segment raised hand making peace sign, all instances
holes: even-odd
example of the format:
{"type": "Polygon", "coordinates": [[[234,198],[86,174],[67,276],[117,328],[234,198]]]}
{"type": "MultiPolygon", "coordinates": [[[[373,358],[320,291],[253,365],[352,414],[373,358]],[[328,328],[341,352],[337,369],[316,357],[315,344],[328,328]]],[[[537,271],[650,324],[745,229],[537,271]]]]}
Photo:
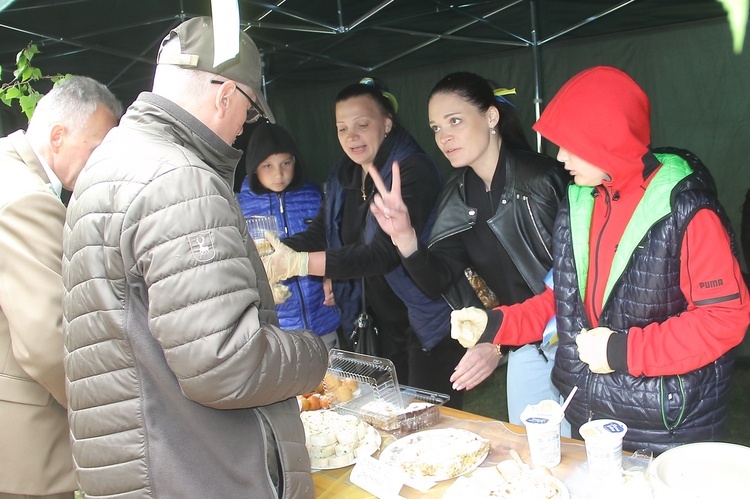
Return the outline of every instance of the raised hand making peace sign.
{"type": "Polygon", "coordinates": [[[392,183],[390,191],[385,185],[376,168],[372,166],[367,170],[379,192],[374,197],[370,208],[382,230],[391,237],[392,242],[398,249],[402,256],[408,257],[417,250],[418,244],[416,233],[412,226],[408,210],[401,195],[401,186],[400,169],[398,163],[394,162],[392,168],[392,183]]]}

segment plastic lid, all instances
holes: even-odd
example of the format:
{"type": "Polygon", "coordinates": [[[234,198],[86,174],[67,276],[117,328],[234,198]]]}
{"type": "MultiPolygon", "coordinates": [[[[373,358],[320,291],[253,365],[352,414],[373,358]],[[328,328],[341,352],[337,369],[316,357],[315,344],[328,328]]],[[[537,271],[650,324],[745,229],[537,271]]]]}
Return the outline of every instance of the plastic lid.
{"type": "Polygon", "coordinates": [[[366,383],[371,387],[376,399],[384,400],[398,407],[404,407],[395,368],[391,361],[384,358],[372,356],[336,349],[332,349],[329,353],[329,370],[337,375],[354,379],[361,383],[366,383]]]}
{"type": "Polygon", "coordinates": [[[581,426],[579,430],[580,435],[584,438],[584,440],[591,438],[607,438],[622,439],[625,435],[628,428],[626,424],[620,421],[611,419],[601,419],[590,421],[581,426]]]}

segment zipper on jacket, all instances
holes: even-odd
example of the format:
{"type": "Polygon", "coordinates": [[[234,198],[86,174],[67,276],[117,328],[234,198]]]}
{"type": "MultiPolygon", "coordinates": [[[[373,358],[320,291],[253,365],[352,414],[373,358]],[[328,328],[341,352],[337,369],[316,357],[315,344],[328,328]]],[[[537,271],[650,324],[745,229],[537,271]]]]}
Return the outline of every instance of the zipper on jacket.
{"type": "Polygon", "coordinates": [[[288,221],[284,207],[285,202],[284,197],[284,193],[279,193],[277,194],[279,206],[279,212],[283,221],[284,228],[283,226],[284,235],[287,237],[291,235],[289,229],[288,225],[288,221]]]}
{"type": "Polygon", "coordinates": [[[526,206],[536,233],[548,257],[552,260],[553,258],[550,250],[545,243],[540,231],[530,205],[528,197],[524,195],[522,198],[526,206]]]}
{"type": "Polygon", "coordinates": [[[594,281],[593,281],[591,298],[592,302],[592,310],[595,315],[596,316],[591,318],[592,325],[596,319],[596,323],[601,314],[601,309],[597,310],[596,305],[597,291],[600,275],[599,276],[598,256],[603,235],[611,216],[611,203],[609,193],[606,188],[603,188],[605,197],[605,203],[607,207],[605,215],[605,221],[598,234],[594,254],[593,262],[596,266],[594,274],[594,281]]]}
{"type": "Polygon", "coordinates": [[[670,424],[667,419],[667,415],[668,409],[664,406],[669,403],[670,403],[674,396],[672,393],[668,393],[666,386],[665,388],[664,376],[660,376],[660,390],[659,390],[661,410],[662,420],[665,428],[672,434],[681,424],[683,420],[686,407],[685,392],[682,377],[683,376],[677,375],[676,378],[678,382],[681,399],[679,413],[674,424],[670,424]]]}
{"type": "Polygon", "coordinates": [[[599,375],[594,373],[589,382],[587,389],[587,393],[588,421],[592,421],[594,418],[594,412],[592,408],[592,404],[594,387],[596,381],[599,375]]]}
{"type": "Polygon", "coordinates": [[[451,237],[462,232],[467,231],[473,228],[474,224],[469,223],[468,226],[462,227],[450,232],[445,233],[444,235],[432,241],[428,244],[428,248],[430,248],[435,244],[440,241],[449,237],[451,237]]]}

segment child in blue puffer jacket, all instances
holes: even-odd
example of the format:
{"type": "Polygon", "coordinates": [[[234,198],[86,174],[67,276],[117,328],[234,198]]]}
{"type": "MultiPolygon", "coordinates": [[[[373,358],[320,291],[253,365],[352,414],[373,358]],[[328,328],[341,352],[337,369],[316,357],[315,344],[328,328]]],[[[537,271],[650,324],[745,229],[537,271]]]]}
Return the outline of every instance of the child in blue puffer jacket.
{"type": "MultiPolygon", "coordinates": [[[[253,132],[248,143],[245,162],[247,173],[237,197],[245,218],[258,215],[272,215],[276,217],[282,238],[304,231],[317,213],[321,205],[323,197],[321,190],[314,184],[304,180],[302,161],[295,142],[285,129],[275,124],[265,123],[258,126],[253,132]]],[[[292,295],[276,307],[281,327],[285,329],[308,329],[319,335],[329,349],[338,346],[338,336],[336,331],[340,324],[338,312],[334,307],[324,305],[325,296],[322,277],[313,276],[291,277],[283,282],[292,295]]]]}

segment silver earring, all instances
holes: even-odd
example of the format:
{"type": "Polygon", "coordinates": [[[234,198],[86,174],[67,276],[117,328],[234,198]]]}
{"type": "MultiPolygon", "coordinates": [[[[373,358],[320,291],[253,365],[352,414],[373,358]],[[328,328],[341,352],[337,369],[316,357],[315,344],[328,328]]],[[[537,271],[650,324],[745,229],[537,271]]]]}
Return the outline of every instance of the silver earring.
{"type": "Polygon", "coordinates": [[[490,132],[492,135],[496,135],[497,132],[496,131],[493,127],[492,129],[491,127],[490,132]]]}

